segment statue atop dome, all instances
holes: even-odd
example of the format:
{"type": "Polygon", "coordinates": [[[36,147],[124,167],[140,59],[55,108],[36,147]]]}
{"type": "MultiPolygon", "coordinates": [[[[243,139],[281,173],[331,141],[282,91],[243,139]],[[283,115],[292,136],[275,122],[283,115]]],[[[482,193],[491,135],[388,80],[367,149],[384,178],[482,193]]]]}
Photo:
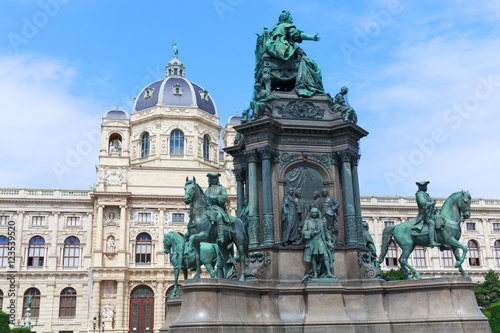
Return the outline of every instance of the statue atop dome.
{"type": "Polygon", "coordinates": [[[176,57],[179,51],[179,50],[175,42],[172,39],[172,45],[173,49],[174,57],[176,57]]]}

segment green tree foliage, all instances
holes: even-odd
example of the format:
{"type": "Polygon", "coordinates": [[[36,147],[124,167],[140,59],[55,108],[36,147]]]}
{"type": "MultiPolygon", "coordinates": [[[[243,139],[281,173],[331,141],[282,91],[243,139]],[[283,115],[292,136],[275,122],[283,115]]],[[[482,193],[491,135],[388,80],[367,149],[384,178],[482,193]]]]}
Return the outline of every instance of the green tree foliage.
{"type": "Polygon", "coordinates": [[[500,303],[495,303],[497,304],[493,304],[490,308],[491,312],[489,319],[489,323],[492,331],[492,333],[500,333],[500,303]]]}
{"type": "Polygon", "coordinates": [[[491,305],[497,302],[500,302],[500,277],[493,270],[489,270],[485,276],[485,281],[480,283],[476,283],[475,291],[476,299],[479,306],[489,312],[491,305]]]}
{"type": "Polygon", "coordinates": [[[31,329],[27,328],[15,328],[9,331],[12,333],[14,332],[17,333],[31,333],[31,329]]]}
{"type": "Polygon", "coordinates": [[[4,312],[0,311],[0,333],[8,333],[10,332],[9,321],[9,315],[4,312]]]}
{"type": "Polygon", "coordinates": [[[406,278],[401,268],[396,269],[398,270],[392,269],[382,274],[382,278],[387,281],[395,281],[406,280],[406,278]]]}

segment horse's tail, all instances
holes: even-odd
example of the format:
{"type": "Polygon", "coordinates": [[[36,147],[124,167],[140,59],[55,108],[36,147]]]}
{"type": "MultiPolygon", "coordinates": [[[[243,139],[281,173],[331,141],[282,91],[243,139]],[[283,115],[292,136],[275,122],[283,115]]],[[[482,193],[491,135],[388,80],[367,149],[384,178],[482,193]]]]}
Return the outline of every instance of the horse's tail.
{"type": "Polygon", "coordinates": [[[393,231],[395,227],[393,224],[392,226],[388,226],[384,228],[382,240],[382,244],[381,251],[378,262],[382,263],[387,253],[387,251],[393,235],[393,231]]]}

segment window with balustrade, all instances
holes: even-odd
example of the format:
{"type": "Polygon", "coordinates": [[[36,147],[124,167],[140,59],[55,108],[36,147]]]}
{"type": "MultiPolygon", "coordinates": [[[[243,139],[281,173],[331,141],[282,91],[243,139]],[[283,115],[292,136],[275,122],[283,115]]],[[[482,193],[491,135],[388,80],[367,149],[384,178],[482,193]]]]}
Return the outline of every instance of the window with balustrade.
{"type": "Polygon", "coordinates": [[[468,247],[469,265],[472,266],[480,266],[480,251],[479,246],[477,242],[471,239],[468,243],[468,247]]]}
{"type": "Polygon", "coordinates": [[[135,255],[136,259],[136,263],[151,263],[152,246],[152,242],[151,237],[148,233],[142,233],[137,236],[136,241],[136,253],[135,255]]]}
{"type": "Polygon", "coordinates": [[[73,236],[66,238],[64,245],[63,254],[63,266],[68,267],[75,267],[79,266],[80,248],[80,242],[78,238],[73,236]]]}
{"type": "Polygon", "coordinates": [[[397,267],[398,265],[398,255],[397,246],[393,239],[389,244],[387,254],[385,260],[386,265],[390,267],[397,267]]]}
{"type": "Polygon", "coordinates": [[[31,238],[30,243],[29,241],[27,264],[29,266],[42,266],[44,265],[45,243],[44,238],[39,236],[34,236],[36,237],[31,238]]]}

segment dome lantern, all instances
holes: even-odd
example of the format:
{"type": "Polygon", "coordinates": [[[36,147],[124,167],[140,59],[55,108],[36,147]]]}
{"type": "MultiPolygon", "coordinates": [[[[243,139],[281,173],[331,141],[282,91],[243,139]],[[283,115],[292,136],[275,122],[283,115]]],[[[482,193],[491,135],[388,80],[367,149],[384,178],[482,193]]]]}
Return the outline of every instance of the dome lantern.
{"type": "Polygon", "coordinates": [[[173,59],[166,65],[166,77],[184,77],[185,75],[185,68],[182,62],[177,58],[177,54],[175,54],[173,59]]]}

